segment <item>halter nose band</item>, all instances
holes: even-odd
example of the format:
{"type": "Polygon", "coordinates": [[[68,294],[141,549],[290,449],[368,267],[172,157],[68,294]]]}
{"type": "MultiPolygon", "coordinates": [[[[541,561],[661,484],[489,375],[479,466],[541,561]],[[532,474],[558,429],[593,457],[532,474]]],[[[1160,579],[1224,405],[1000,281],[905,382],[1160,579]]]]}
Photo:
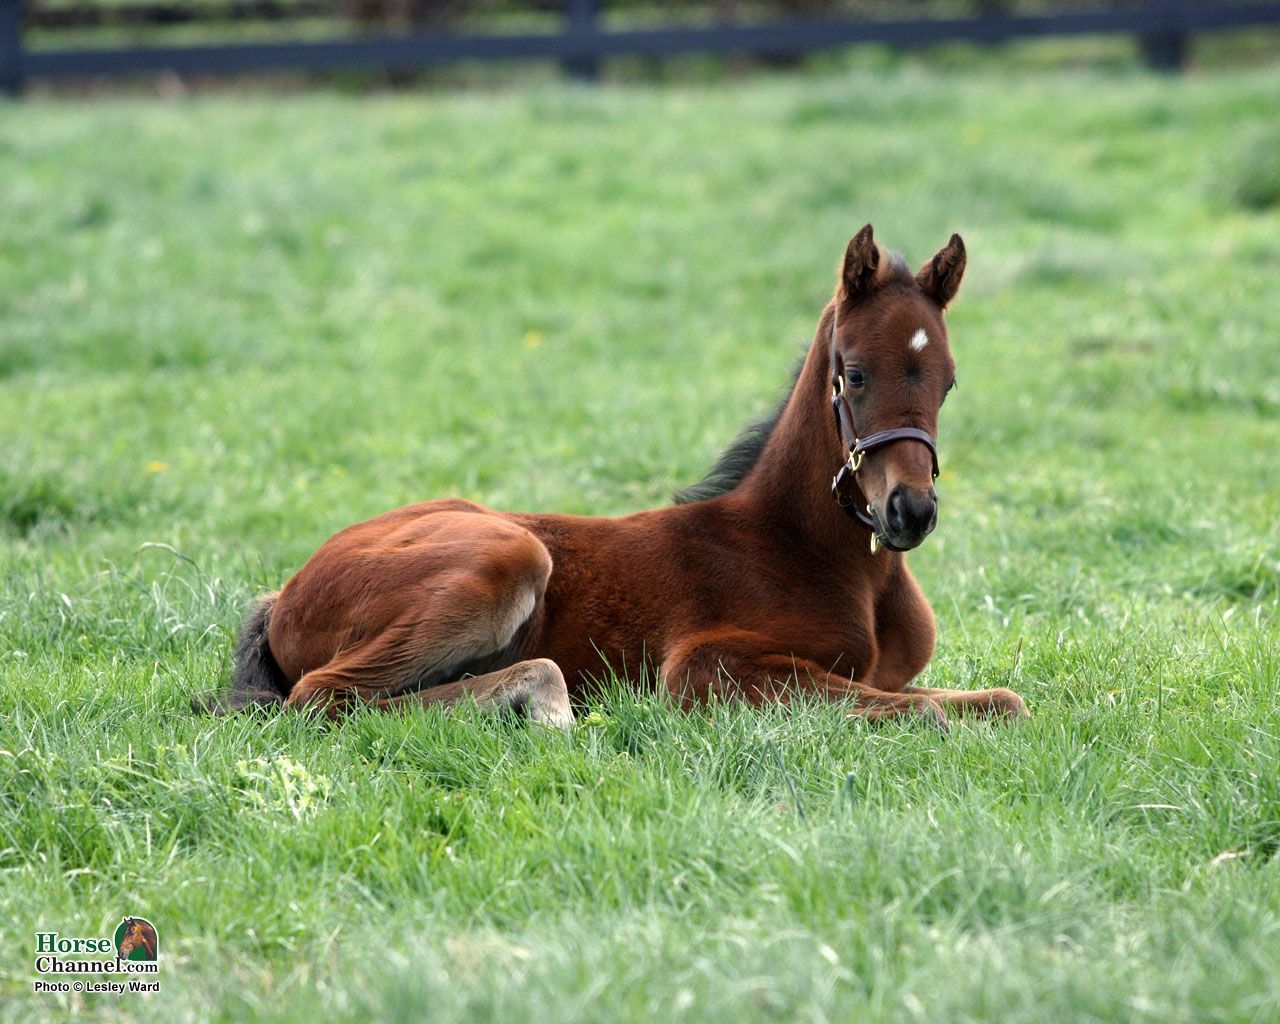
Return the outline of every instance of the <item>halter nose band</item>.
{"type": "Polygon", "coordinates": [[[932,461],[932,477],[936,480],[939,475],[939,466],[934,438],[925,431],[910,427],[906,428],[895,428],[879,432],[857,440],[850,454],[858,457],[865,452],[897,440],[913,440],[921,442],[929,448],[932,461]]]}

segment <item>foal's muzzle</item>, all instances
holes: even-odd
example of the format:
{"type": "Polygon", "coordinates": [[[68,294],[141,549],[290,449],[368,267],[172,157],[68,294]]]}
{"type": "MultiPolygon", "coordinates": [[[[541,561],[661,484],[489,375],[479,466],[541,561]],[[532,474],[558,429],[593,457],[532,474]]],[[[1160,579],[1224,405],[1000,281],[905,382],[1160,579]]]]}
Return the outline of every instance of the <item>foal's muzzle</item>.
{"type": "Polygon", "coordinates": [[[937,495],[933,487],[921,491],[899,484],[894,487],[886,501],[883,514],[876,517],[888,547],[899,550],[907,550],[918,546],[937,525],[937,495]]]}

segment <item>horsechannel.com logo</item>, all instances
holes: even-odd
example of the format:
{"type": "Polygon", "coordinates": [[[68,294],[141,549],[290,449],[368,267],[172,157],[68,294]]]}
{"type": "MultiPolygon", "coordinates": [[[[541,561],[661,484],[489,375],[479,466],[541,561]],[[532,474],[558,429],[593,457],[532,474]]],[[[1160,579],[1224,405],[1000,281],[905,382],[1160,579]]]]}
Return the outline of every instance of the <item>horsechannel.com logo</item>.
{"type": "Polygon", "coordinates": [[[34,968],[40,978],[34,982],[34,993],[94,993],[159,992],[161,983],[154,976],[158,974],[159,939],[155,926],[147,919],[124,916],[111,937],[67,937],[55,932],[36,932],[34,968]],[[75,976],[75,980],[63,980],[67,975],[75,976]]]}

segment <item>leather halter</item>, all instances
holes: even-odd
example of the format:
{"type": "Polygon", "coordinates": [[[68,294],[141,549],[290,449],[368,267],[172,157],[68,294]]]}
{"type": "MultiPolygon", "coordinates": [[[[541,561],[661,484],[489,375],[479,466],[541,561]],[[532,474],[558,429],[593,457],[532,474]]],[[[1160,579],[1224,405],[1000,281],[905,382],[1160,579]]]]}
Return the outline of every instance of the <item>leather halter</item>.
{"type": "Polygon", "coordinates": [[[868,451],[899,440],[911,440],[926,444],[931,454],[933,480],[939,476],[939,469],[935,439],[925,431],[911,427],[890,428],[859,438],[851,406],[845,392],[844,362],[837,346],[837,328],[833,313],[831,349],[832,393],[831,403],[838,431],[849,456],[832,478],[832,494],[842,509],[871,530],[871,550],[874,554],[882,545],[892,550],[900,550],[881,536],[879,523],[870,515],[870,507],[866,501],[856,480],[856,476],[868,451]]]}

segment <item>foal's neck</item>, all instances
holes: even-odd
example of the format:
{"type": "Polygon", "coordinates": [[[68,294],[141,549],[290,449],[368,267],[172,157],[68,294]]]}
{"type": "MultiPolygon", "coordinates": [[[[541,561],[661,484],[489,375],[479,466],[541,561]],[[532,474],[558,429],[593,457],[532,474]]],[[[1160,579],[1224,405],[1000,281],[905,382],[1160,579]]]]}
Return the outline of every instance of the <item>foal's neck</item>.
{"type": "Polygon", "coordinates": [[[845,455],[830,406],[831,384],[830,350],[833,304],[828,304],[819,322],[815,336],[788,401],[756,463],[729,497],[742,509],[746,522],[754,522],[785,537],[787,543],[802,545],[810,553],[830,562],[843,562],[869,553],[868,530],[844,513],[831,494],[831,479],[845,455]]]}

